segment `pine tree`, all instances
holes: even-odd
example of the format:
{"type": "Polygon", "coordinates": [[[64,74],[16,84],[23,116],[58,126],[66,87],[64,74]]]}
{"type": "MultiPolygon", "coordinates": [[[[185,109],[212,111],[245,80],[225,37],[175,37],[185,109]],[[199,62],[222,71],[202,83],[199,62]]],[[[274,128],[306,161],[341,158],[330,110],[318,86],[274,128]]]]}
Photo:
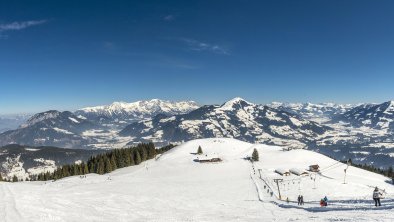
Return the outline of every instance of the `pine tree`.
{"type": "Polygon", "coordinates": [[[199,146],[197,152],[197,154],[200,154],[198,155],[203,154],[203,152],[201,146],[199,146]]]}
{"type": "Polygon", "coordinates": [[[110,159],[112,170],[116,170],[117,168],[115,157],[114,153],[111,154],[111,159],[110,159]]]}
{"type": "Polygon", "coordinates": [[[100,174],[104,174],[105,170],[105,166],[104,161],[101,157],[98,164],[98,166],[97,173],[100,174]]]}
{"type": "Polygon", "coordinates": [[[141,158],[140,154],[138,150],[135,150],[135,156],[134,161],[135,159],[135,164],[138,165],[141,163],[141,158]]]}
{"type": "Polygon", "coordinates": [[[89,172],[92,173],[96,172],[95,171],[95,167],[94,160],[92,157],[92,159],[88,161],[89,172]]]}
{"type": "Polygon", "coordinates": [[[255,161],[259,161],[259,155],[257,149],[254,149],[253,153],[252,154],[252,160],[255,161]]]}
{"type": "Polygon", "coordinates": [[[110,173],[112,170],[112,166],[110,160],[107,158],[106,157],[105,164],[105,173],[110,173]]]}
{"type": "Polygon", "coordinates": [[[128,155],[130,159],[130,164],[131,166],[136,165],[134,156],[133,151],[134,150],[130,149],[130,153],[128,155]]]}
{"type": "Polygon", "coordinates": [[[73,167],[73,175],[79,175],[80,174],[79,165],[78,164],[74,164],[73,167]]]}
{"type": "Polygon", "coordinates": [[[147,160],[148,155],[146,150],[145,147],[142,147],[141,152],[141,160],[142,162],[147,160]]]}
{"type": "Polygon", "coordinates": [[[18,182],[18,179],[16,175],[14,175],[12,179],[12,182],[18,182]]]}
{"type": "Polygon", "coordinates": [[[394,176],[393,168],[394,167],[390,166],[387,171],[387,176],[391,178],[393,178],[394,176]]]}
{"type": "Polygon", "coordinates": [[[150,159],[155,158],[156,154],[156,149],[153,143],[151,141],[148,145],[148,158],[150,159]]]}
{"type": "Polygon", "coordinates": [[[84,165],[83,173],[84,175],[89,174],[89,171],[88,166],[89,165],[85,164],[84,165]]]}

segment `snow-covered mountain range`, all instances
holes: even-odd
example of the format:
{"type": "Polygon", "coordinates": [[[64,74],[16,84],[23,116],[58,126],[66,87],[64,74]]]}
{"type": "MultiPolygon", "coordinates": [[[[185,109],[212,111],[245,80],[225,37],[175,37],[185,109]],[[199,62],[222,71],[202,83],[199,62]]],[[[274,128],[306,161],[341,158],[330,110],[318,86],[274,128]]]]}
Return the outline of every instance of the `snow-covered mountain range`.
{"type": "Polygon", "coordinates": [[[84,131],[100,127],[85,119],[76,116],[72,113],[68,111],[62,112],[52,110],[45,112],[36,114],[30,118],[23,124],[18,129],[5,132],[0,135],[0,145],[15,144],[38,146],[56,146],[68,148],[80,148],[92,142],[90,139],[81,135],[84,131]]]}
{"type": "Polygon", "coordinates": [[[361,127],[363,126],[371,128],[390,131],[394,131],[394,101],[390,101],[380,104],[369,104],[361,105],[349,110],[335,119],[337,120],[349,123],[350,124],[355,127],[361,127]]]}
{"type": "Polygon", "coordinates": [[[289,103],[273,102],[267,105],[274,108],[298,114],[304,118],[321,122],[329,120],[334,116],[343,114],[353,108],[356,105],[348,104],[324,103],[315,104],[311,103],[289,103]]]}
{"type": "Polygon", "coordinates": [[[175,115],[187,113],[199,107],[196,102],[192,101],[186,101],[174,102],[163,100],[155,99],[147,101],[139,101],[130,103],[122,102],[115,102],[109,105],[100,106],[83,108],[76,111],[75,114],[78,115],[83,116],[90,120],[95,121],[101,121],[107,123],[112,123],[118,125],[122,125],[133,122],[139,120],[155,117],[158,114],[171,115],[175,115]]]}
{"type": "Polygon", "coordinates": [[[325,133],[329,128],[304,119],[298,115],[266,106],[259,105],[248,102],[240,98],[236,98],[227,102],[220,106],[216,105],[204,106],[189,113],[170,117],[163,115],[158,115],[152,119],[140,121],[131,124],[120,132],[120,136],[130,136],[134,138],[133,142],[137,143],[141,141],[152,141],[159,143],[180,142],[199,138],[226,137],[237,138],[246,141],[256,143],[265,143],[286,145],[297,144],[306,144],[314,140],[314,138],[325,133]]]}
{"type": "Polygon", "coordinates": [[[235,98],[220,105],[207,105],[200,107],[193,101],[174,102],[159,100],[142,101],[131,103],[124,103],[116,102],[111,105],[79,109],[75,113],[70,112],[48,111],[34,115],[16,129],[0,133],[0,146],[14,143],[33,146],[55,146],[68,148],[101,149],[118,148],[141,142],[152,141],[159,145],[171,143],[178,143],[198,138],[221,137],[229,137],[253,143],[263,143],[284,146],[288,148],[308,148],[334,157],[338,159],[352,158],[354,162],[370,164],[387,167],[394,159],[394,110],[392,101],[379,104],[345,105],[329,103],[316,104],[306,103],[272,103],[267,105],[255,104],[240,98],[235,98]]]}
{"type": "Polygon", "coordinates": [[[117,130],[121,130],[123,126],[135,121],[152,117],[158,114],[167,115],[174,115],[186,113],[199,107],[196,103],[192,101],[173,102],[155,99],[148,101],[140,101],[132,103],[115,102],[107,106],[92,107],[80,109],[73,113],[68,111],[61,112],[55,110],[39,113],[31,117],[18,128],[0,134],[0,146],[15,143],[24,145],[39,146],[53,146],[69,148],[89,148],[97,146],[108,148],[112,147],[114,142],[118,143],[120,141],[113,141],[111,135],[117,130]]]}

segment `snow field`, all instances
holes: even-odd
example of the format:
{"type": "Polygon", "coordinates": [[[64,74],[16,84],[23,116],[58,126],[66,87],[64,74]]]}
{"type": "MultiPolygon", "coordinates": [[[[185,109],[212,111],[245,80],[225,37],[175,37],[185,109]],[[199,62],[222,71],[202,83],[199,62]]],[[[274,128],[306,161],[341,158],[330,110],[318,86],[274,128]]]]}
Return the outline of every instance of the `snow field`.
{"type": "MultiPolygon", "coordinates": [[[[317,162],[322,168],[334,164],[335,161],[319,154],[304,150],[296,150],[285,152],[278,148],[262,145],[255,145],[232,139],[202,139],[188,142],[169,151],[156,160],[150,160],[137,166],[120,169],[105,175],[88,174],[87,178],[71,177],[53,182],[0,183],[0,220],[13,222],[18,221],[216,221],[339,221],[394,221],[392,209],[380,210],[373,207],[347,210],[338,210],[340,204],[347,209],[351,203],[345,202],[354,199],[368,200],[367,196],[372,194],[371,184],[381,186],[390,195],[394,193],[392,186],[386,183],[384,177],[358,169],[349,168],[348,184],[338,188],[333,188],[342,184],[342,176],[340,167],[331,171],[322,171],[323,175],[331,178],[321,177],[318,188],[312,189],[310,179],[305,181],[302,190],[307,202],[321,198],[324,193],[333,201],[338,201],[338,207],[327,208],[326,212],[319,212],[314,203],[307,203],[304,208],[298,209],[296,204],[277,200],[264,190],[264,183],[258,175],[257,168],[265,172],[264,177],[271,178],[277,177],[271,169],[279,168],[302,168],[317,162]],[[195,163],[197,147],[202,146],[203,154],[220,156],[222,163],[195,163]],[[257,174],[254,174],[252,163],[243,158],[251,155],[254,148],[258,149],[261,161],[253,163],[257,174]]],[[[286,196],[298,195],[298,190],[288,189],[286,196]]],[[[363,202],[364,207],[370,202],[363,202]]]]}

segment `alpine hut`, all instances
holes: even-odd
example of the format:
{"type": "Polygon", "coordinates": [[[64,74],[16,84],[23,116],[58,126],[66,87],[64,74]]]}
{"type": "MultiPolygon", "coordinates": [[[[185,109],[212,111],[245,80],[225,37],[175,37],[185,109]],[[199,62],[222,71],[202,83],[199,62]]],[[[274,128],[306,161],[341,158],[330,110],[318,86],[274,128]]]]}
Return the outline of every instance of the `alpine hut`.
{"type": "Polygon", "coordinates": [[[282,176],[290,176],[290,172],[287,170],[280,168],[279,169],[275,169],[275,172],[282,176]]]}
{"type": "Polygon", "coordinates": [[[309,167],[309,171],[314,172],[319,172],[319,167],[320,169],[319,165],[315,164],[316,165],[310,165],[309,167]]]}
{"type": "Polygon", "coordinates": [[[305,171],[297,168],[291,168],[290,171],[292,174],[299,176],[305,176],[309,175],[308,172],[305,171]]]}

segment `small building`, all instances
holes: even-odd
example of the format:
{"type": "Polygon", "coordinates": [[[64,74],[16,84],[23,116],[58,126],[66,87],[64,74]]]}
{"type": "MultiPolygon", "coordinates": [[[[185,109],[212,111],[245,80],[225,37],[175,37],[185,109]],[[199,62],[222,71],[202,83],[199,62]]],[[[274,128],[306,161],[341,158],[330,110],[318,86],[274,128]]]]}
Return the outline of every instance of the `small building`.
{"type": "Polygon", "coordinates": [[[282,176],[290,176],[290,172],[287,170],[279,168],[280,169],[275,169],[275,172],[282,176]]]}
{"type": "Polygon", "coordinates": [[[316,165],[310,165],[309,167],[309,171],[314,172],[319,172],[320,171],[319,168],[320,168],[319,165],[315,164],[316,165]]]}
{"type": "Polygon", "coordinates": [[[291,168],[290,171],[292,174],[299,176],[307,176],[310,174],[304,170],[303,170],[296,168],[291,168]]]}
{"type": "Polygon", "coordinates": [[[221,158],[219,158],[216,154],[208,155],[207,154],[205,155],[200,157],[196,157],[198,158],[194,160],[197,162],[203,163],[216,162],[220,162],[222,161],[221,158]]]}
{"type": "Polygon", "coordinates": [[[223,161],[219,158],[213,158],[209,159],[200,159],[197,161],[201,163],[212,162],[219,162],[223,161]]]}

